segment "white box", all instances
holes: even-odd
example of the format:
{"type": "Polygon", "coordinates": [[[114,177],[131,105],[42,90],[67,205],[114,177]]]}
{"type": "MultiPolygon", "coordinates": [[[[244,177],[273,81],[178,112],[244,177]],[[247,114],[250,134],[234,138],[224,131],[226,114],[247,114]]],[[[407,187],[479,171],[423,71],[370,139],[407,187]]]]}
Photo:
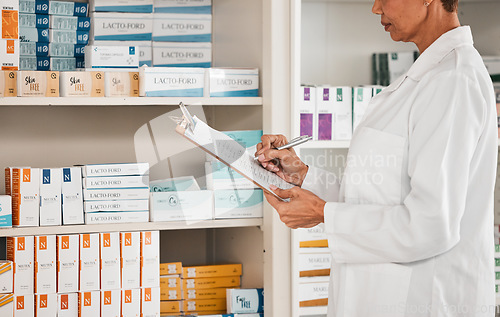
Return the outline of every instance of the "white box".
{"type": "Polygon", "coordinates": [[[257,313],[264,313],[264,294],[263,289],[227,289],[226,293],[227,305],[227,312],[230,313],[242,314],[257,313]]]}
{"type": "Polygon", "coordinates": [[[212,0],[154,0],[154,13],[173,13],[206,14],[212,14],[212,0]]]}
{"type": "Polygon", "coordinates": [[[49,294],[35,294],[35,303],[36,307],[35,316],[40,317],[53,317],[57,315],[57,293],[51,293],[49,294]]]}
{"type": "Polygon", "coordinates": [[[155,287],[153,288],[141,288],[141,316],[146,317],[160,317],[160,287],[155,287]]]}
{"type": "Polygon", "coordinates": [[[113,176],[105,177],[89,177],[83,179],[83,187],[87,189],[115,188],[133,188],[148,187],[149,182],[149,178],[148,174],[143,176],[121,176],[111,177],[113,176]]]}
{"type": "Polygon", "coordinates": [[[129,71],[105,71],[104,74],[104,92],[106,97],[139,97],[139,72],[129,71]]]}
{"type": "Polygon", "coordinates": [[[263,218],[263,193],[262,189],[237,189],[235,190],[214,190],[214,219],[246,218],[263,218]]]}
{"type": "Polygon", "coordinates": [[[333,140],[350,140],[352,136],[352,87],[334,87],[333,89],[335,94],[334,105],[334,111],[335,115],[334,122],[334,129],[333,140]]]}
{"type": "Polygon", "coordinates": [[[150,181],[149,186],[151,192],[161,192],[178,191],[182,191],[201,190],[196,180],[193,176],[185,176],[183,177],[179,177],[167,179],[160,180],[150,181]]]}
{"type": "Polygon", "coordinates": [[[140,233],[141,245],[141,256],[140,260],[141,266],[141,280],[140,287],[160,287],[160,282],[159,278],[160,274],[159,270],[160,262],[160,242],[159,231],[146,231],[140,233]]]}
{"type": "Polygon", "coordinates": [[[152,41],[105,41],[107,40],[101,41],[94,41],[90,44],[98,46],[134,46],[138,47],[139,53],[139,67],[145,65],[151,67],[152,65],[152,41]]]}
{"type": "Polygon", "coordinates": [[[22,42],[38,42],[49,43],[50,41],[49,29],[42,29],[34,28],[23,27],[19,28],[19,40],[22,42]]]}
{"type": "Polygon", "coordinates": [[[327,242],[328,237],[326,233],[325,234],[324,224],[320,224],[316,226],[311,228],[300,228],[296,230],[296,231],[301,249],[303,247],[328,247],[328,240],[327,242]]]}
{"type": "Polygon", "coordinates": [[[103,46],[87,45],[85,48],[85,66],[92,69],[99,68],[139,68],[139,61],[138,46],[103,46]]]}
{"type": "Polygon", "coordinates": [[[149,163],[120,163],[116,164],[92,164],[83,166],[82,172],[83,177],[92,177],[115,176],[140,176],[149,175],[149,163]]]}
{"type": "Polygon", "coordinates": [[[35,279],[34,290],[35,294],[49,294],[56,293],[56,235],[48,235],[46,236],[35,236],[35,279]]]}
{"type": "Polygon", "coordinates": [[[101,257],[100,260],[101,274],[100,272],[101,279],[100,290],[105,290],[120,289],[121,285],[120,280],[121,279],[120,272],[120,237],[118,232],[114,232],[110,233],[99,233],[100,237],[100,253],[101,257]]]}
{"type": "Polygon", "coordinates": [[[40,169],[40,226],[44,226],[61,225],[62,223],[61,201],[62,181],[62,170],[59,168],[50,168],[45,169],[40,169]]]}
{"type": "Polygon", "coordinates": [[[14,294],[10,293],[11,294],[0,294],[0,315],[3,316],[7,317],[11,317],[13,316],[14,308],[14,294]]]}
{"type": "Polygon", "coordinates": [[[307,277],[303,278],[300,278],[298,289],[298,296],[299,302],[303,302],[314,301],[324,299],[328,299],[329,277],[307,277]]]}
{"type": "Polygon", "coordinates": [[[172,192],[161,192],[151,193],[150,204],[150,217],[151,221],[183,221],[206,220],[211,220],[213,217],[213,191],[202,190],[200,191],[172,192]]]}
{"type": "Polygon", "coordinates": [[[111,290],[101,291],[101,316],[110,317],[120,317],[121,313],[121,289],[111,290]]]}
{"type": "Polygon", "coordinates": [[[48,14],[53,15],[81,16],[87,16],[88,8],[88,4],[86,3],[77,2],[55,1],[50,0],[49,3],[49,7],[48,14]]]}
{"type": "Polygon", "coordinates": [[[333,133],[334,109],[334,104],[332,92],[333,92],[333,88],[328,86],[323,86],[319,87],[316,87],[316,113],[317,131],[315,132],[319,140],[332,140],[333,133]]]}
{"type": "Polygon", "coordinates": [[[372,97],[373,91],[373,87],[353,87],[353,101],[352,99],[353,106],[353,132],[355,130],[363,118],[369,103],[372,97]]]}
{"type": "Polygon", "coordinates": [[[84,212],[101,212],[118,211],[122,212],[135,211],[149,211],[149,200],[145,199],[146,200],[118,200],[96,201],[84,201],[84,212]]]}
{"type": "Polygon", "coordinates": [[[57,316],[60,317],[77,317],[78,315],[78,293],[69,293],[67,294],[57,294],[57,305],[58,303],[57,316]]]}
{"type": "Polygon", "coordinates": [[[125,289],[140,288],[140,232],[120,232],[121,260],[121,288],[125,289]]]}
{"type": "Polygon", "coordinates": [[[118,12],[141,13],[153,13],[153,0],[90,0],[89,3],[91,12],[118,12]]]}
{"type": "Polygon", "coordinates": [[[40,173],[38,168],[14,168],[12,171],[12,217],[13,225],[18,227],[29,226],[39,226],[39,181],[40,173]]]}
{"type": "Polygon", "coordinates": [[[70,71],[66,72],[61,72],[60,77],[60,97],[104,97],[104,73],[96,71],[70,71]]]}
{"type": "Polygon", "coordinates": [[[101,306],[100,301],[100,291],[91,291],[87,292],[78,292],[79,300],[79,317],[92,317],[101,316],[101,312],[100,310],[101,306]]]}
{"type": "Polygon", "coordinates": [[[57,293],[71,293],[78,292],[79,288],[79,235],[57,235],[57,264],[58,268],[57,275],[57,293]]]}
{"type": "Polygon", "coordinates": [[[91,14],[91,37],[96,41],[104,40],[109,41],[152,41],[153,21],[152,14],[132,13],[109,13],[95,12],[91,14]]]}
{"type": "Polygon", "coordinates": [[[10,195],[0,195],[0,228],[8,228],[12,227],[12,200],[10,195]]]}
{"type": "Polygon", "coordinates": [[[92,234],[80,234],[80,266],[79,291],[91,291],[100,289],[100,278],[99,255],[99,233],[94,233],[92,234]]]}
{"type": "Polygon", "coordinates": [[[33,294],[34,290],[34,236],[24,236],[22,237],[7,237],[7,259],[14,262],[14,293],[17,295],[33,294]]]}
{"type": "Polygon", "coordinates": [[[84,224],[83,211],[83,201],[82,184],[81,167],[68,167],[66,168],[62,168],[62,221],[64,225],[77,224],[84,224]]]}
{"type": "Polygon", "coordinates": [[[164,42],[211,42],[212,34],[212,14],[178,14],[154,13],[153,16],[153,34],[152,32],[153,41],[164,42]]]}
{"type": "Polygon", "coordinates": [[[135,289],[128,289],[122,290],[122,301],[121,299],[122,312],[121,317],[140,317],[141,297],[141,290],[137,288],[135,289]]]}
{"type": "Polygon", "coordinates": [[[210,161],[205,163],[206,183],[207,189],[212,190],[237,189],[251,189],[258,188],[258,186],[225,164],[219,161],[210,161]]]}
{"type": "Polygon", "coordinates": [[[13,284],[14,264],[12,261],[6,260],[0,260],[0,294],[11,293],[13,293],[13,284]]]}
{"type": "Polygon", "coordinates": [[[31,317],[35,316],[35,303],[34,299],[35,295],[33,294],[29,294],[21,295],[15,294],[14,296],[15,300],[14,309],[14,316],[17,317],[31,317]]]}
{"type": "Polygon", "coordinates": [[[208,72],[209,72],[210,97],[258,97],[259,93],[259,70],[256,68],[210,68],[208,72]]]}
{"type": "Polygon", "coordinates": [[[149,211],[122,212],[113,212],[99,212],[85,213],[85,224],[102,224],[125,223],[140,223],[149,222],[149,211]]]}
{"type": "Polygon", "coordinates": [[[314,141],[318,139],[317,133],[316,110],[316,87],[302,86],[300,88],[300,96],[298,108],[299,116],[299,120],[300,134],[301,136],[305,135],[312,136],[314,141]]]}
{"type": "Polygon", "coordinates": [[[0,70],[19,70],[19,64],[20,50],[19,46],[20,44],[19,40],[13,39],[8,40],[4,39],[0,39],[0,70]]]}
{"type": "MultiPolygon", "coordinates": [[[[303,276],[302,272],[314,271],[321,271],[325,272],[330,270],[331,266],[331,250],[328,248],[300,248],[299,255],[298,254],[299,261],[298,265],[300,276],[303,276]]],[[[322,273],[318,272],[316,273],[322,273]]]]}
{"type": "Polygon", "coordinates": [[[107,189],[83,189],[84,200],[111,200],[134,199],[149,199],[149,188],[145,187],[143,188],[129,188],[107,189]]]}
{"type": "Polygon", "coordinates": [[[140,89],[139,96],[158,97],[203,97],[205,84],[205,69],[201,68],[195,68],[151,67],[151,68],[142,66],[139,70],[140,82],[139,81],[140,89]]]}
{"type": "Polygon", "coordinates": [[[153,42],[152,53],[153,51],[153,66],[158,67],[199,67],[206,68],[211,67],[212,61],[212,43],[199,43],[195,42],[191,43],[163,42],[153,42]]]}

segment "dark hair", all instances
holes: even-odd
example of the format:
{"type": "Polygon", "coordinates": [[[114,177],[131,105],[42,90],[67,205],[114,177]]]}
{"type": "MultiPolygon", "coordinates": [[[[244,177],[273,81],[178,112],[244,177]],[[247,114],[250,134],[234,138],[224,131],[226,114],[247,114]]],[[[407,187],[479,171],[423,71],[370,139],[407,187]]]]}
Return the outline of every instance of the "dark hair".
{"type": "Polygon", "coordinates": [[[458,0],[441,0],[442,3],[444,8],[449,12],[453,12],[457,11],[458,4],[458,0]]]}

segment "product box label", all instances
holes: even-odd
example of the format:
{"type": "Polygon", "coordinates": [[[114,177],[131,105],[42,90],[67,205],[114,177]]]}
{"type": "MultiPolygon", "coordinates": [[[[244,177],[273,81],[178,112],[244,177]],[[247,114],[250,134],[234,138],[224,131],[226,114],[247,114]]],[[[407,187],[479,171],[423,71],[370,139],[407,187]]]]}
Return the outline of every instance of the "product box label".
{"type": "Polygon", "coordinates": [[[153,23],[152,14],[128,13],[111,13],[95,12],[91,14],[93,38],[95,41],[99,41],[103,40],[108,41],[152,41],[153,23]]]}
{"type": "Polygon", "coordinates": [[[17,75],[18,85],[17,84],[18,92],[18,96],[23,97],[59,97],[59,72],[55,71],[46,72],[42,71],[19,71],[17,75]]]}
{"type": "Polygon", "coordinates": [[[139,72],[140,76],[140,96],[159,97],[159,96],[170,97],[202,97],[204,93],[205,79],[205,70],[202,68],[175,68],[165,67],[151,68],[141,67],[139,72]]]}
{"type": "Polygon", "coordinates": [[[241,69],[219,68],[211,68],[209,71],[210,97],[257,97],[259,92],[259,74],[258,69],[241,69]]]}
{"type": "Polygon", "coordinates": [[[164,42],[153,42],[153,66],[160,67],[199,67],[206,68],[211,67],[212,59],[212,47],[211,43],[186,43],[164,42]]]}
{"type": "Polygon", "coordinates": [[[212,14],[175,14],[153,13],[153,41],[164,42],[211,42],[212,34],[212,14]]]}

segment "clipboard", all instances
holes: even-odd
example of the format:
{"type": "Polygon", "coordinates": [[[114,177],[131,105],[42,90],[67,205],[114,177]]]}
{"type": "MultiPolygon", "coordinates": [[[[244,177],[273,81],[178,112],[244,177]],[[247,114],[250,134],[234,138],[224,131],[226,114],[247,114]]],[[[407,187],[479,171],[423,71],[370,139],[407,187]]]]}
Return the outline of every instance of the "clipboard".
{"type": "Polygon", "coordinates": [[[271,184],[283,189],[289,189],[295,186],[285,181],[274,173],[267,170],[260,165],[260,163],[255,161],[253,154],[248,153],[244,147],[236,141],[223,133],[212,128],[195,116],[192,117],[182,102],[179,105],[183,114],[181,118],[171,117],[177,124],[175,131],[201,149],[243,176],[260,188],[283,201],[286,201],[274,193],[269,186],[271,184]]]}

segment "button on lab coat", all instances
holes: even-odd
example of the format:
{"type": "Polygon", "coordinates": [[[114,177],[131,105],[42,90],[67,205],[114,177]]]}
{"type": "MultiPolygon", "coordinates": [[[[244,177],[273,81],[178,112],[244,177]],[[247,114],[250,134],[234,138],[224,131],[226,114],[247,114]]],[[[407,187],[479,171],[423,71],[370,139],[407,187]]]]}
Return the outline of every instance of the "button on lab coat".
{"type": "Polygon", "coordinates": [[[327,172],[311,167],[304,181],[303,188],[310,190],[328,202],[324,209],[325,228],[332,254],[332,263],[328,316],[348,317],[437,316],[494,316],[495,292],[494,287],[493,198],[498,149],[496,111],[492,84],[481,58],[473,46],[470,27],[459,27],[441,36],[421,55],[407,73],[372,99],[364,119],[354,133],[347,157],[345,172],[340,184],[327,172]]]}

